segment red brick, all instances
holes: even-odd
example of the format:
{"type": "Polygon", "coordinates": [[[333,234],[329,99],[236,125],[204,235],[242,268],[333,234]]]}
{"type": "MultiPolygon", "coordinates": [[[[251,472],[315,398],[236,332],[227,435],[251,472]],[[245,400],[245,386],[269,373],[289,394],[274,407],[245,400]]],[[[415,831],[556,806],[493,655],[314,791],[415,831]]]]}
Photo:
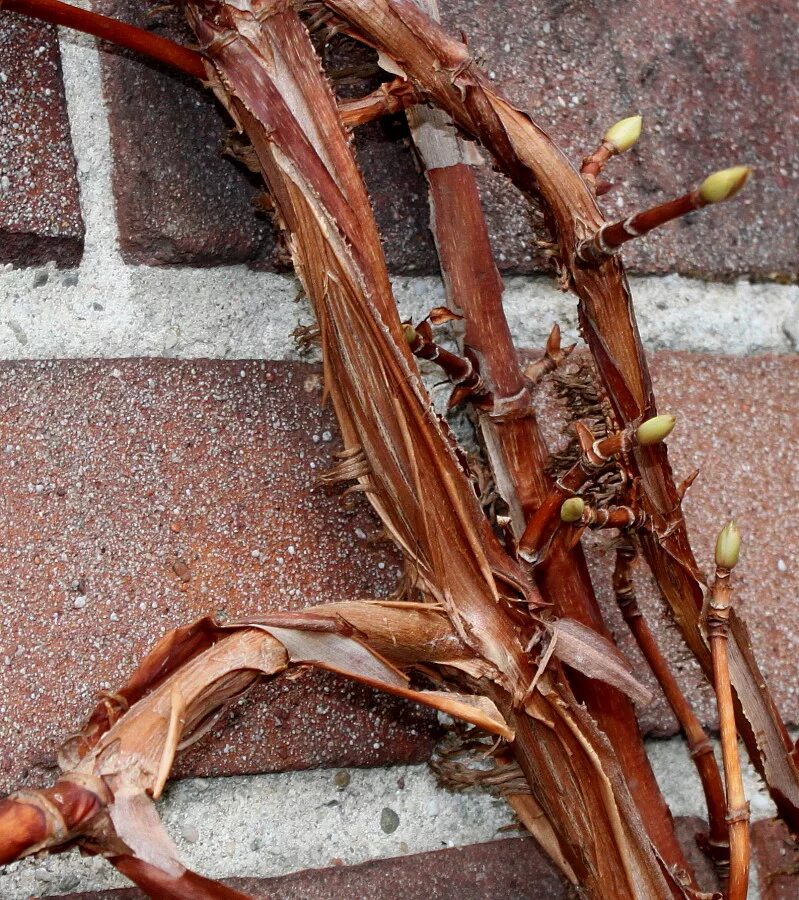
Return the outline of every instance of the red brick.
{"type": "MultiPolygon", "coordinates": [[[[499,896],[511,900],[565,900],[578,896],[529,838],[516,838],[469,846],[370,862],[354,866],[335,866],[267,879],[230,879],[227,883],[243,891],[272,900],[346,900],[355,896],[361,900],[417,900],[421,896],[433,900],[496,900],[499,896]]],[[[139,900],[145,895],[134,889],[68,895],[62,900],[139,900]]]]}
{"type": "MultiPolygon", "coordinates": [[[[757,178],[735,205],[688,217],[624,249],[632,271],[646,273],[677,272],[707,276],[795,277],[799,260],[792,222],[797,218],[796,163],[793,143],[799,100],[789,39],[799,24],[796,5],[785,0],[767,5],[751,0],[730,6],[695,0],[654,4],[640,0],[601,9],[592,4],[506,3],[499,0],[446,0],[440,5],[451,31],[463,31],[502,89],[523,108],[529,110],[577,162],[594,147],[609,123],[637,111],[645,116],[645,133],[638,147],[607,170],[622,185],[603,201],[608,213],[633,211],[693,186],[711,170],[742,161],[755,166],[757,178]]],[[[250,188],[216,157],[223,126],[200,91],[145,65],[106,55],[107,86],[118,171],[115,180],[124,247],[131,260],[199,263],[267,257],[265,242],[246,207],[250,188]]],[[[401,116],[366,128],[356,140],[393,272],[435,272],[435,255],[429,238],[424,184],[413,164],[401,116]]],[[[528,273],[536,268],[529,217],[520,199],[500,177],[486,170],[481,177],[493,242],[503,270],[528,273]]],[[[129,20],[143,13],[131,0],[103,0],[129,20]]],[[[172,18],[170,27],[189,41],[185,28],[172,18]]]]}
{"type": "Polygon", "coordinates": [[[82,255],[84,234],[74,156],[70,136],[57,35],[55,27],[4,11],[0,17],[0,206],[0,263],[12,262],[16,265],[37,265],[52,260],[63,266],[76,265],[82,255]]]}
{"type": "MultiPolygon", "coordinates": [[[[275,240],[271,223],[255,211],[251,201],[261,190],[253,179],[221,153],[222,143],[231,124],[208,91],[191,79],[134,58],[129,54],[107,46],[101,56],[114,162],[113,179],[122,257],[130,263],[203,266],[248,261],[260,264],[272,260],[275,240]]],[[[149,16],[146,5],[130,0],[100,0],[96,10],[185,43],[190,40],[188,28],[178,14],[149,16]]]]}
{"type": "MultiPolygon", "coordinates": [[[[633,112],[644,115],[644,132],[637,148],[608,167],[607,176],[622,186],[603,200],[605,210],[629,213],[689,189],[712,170],[743,161],[756,167],[756,179],[732,207],[698,213],[626,247],[623,255],[632,271],[648,273],[678,272],[706,276],[797,274],[799,250],[791,223],[797,220],[797,196],[789,188],[799,174],[788,122],[797,123],[799,88],[790,74],[794,65],[788,34],[796,33],[799,17],[796,4],[785,0],[766,5],[755,0],[723,5],[694,0],[653,3],[642,0],[613,5],[550,3],[505,4],[495,0],[457,0],[442,4],[446,23],[466,33],[474,53],[483,57],[508,96],[537,119],[576,162],[593,148],[609,124],[633,112]]],[[[523,207],[507,193],[490,188],[487,199],[495,246],[505,256],[507,268],[528,268],[529,242],[523,207]]],[[[484,183],[493,185],[497,179],[487,175],[484,183]]]]}
{"type": "Polygon", "coordinates": [[[752,828],[753,861],[756,867],[760,896],[761,900],[794,900],[799,894],[799,849],[783,823],[777,819],[756,822],[752,828]]]}
{"type": "MultiPolygon", "coordinates": [[[[742,559],[735,571],[735,605],[749,626],[756,655],[783,716],[792,724],[799,723],[799,660],[796,653],[796,624],[799,618],[799,545],[790,524],[795,518],[799,462],[796,452],[796,435],[799,424],[799,357],[794,355],[741,358],[663,352],[650,357],[660,410],[678,413],[678,425],[667,443],[677,482],[699,467],[701,473],[685,499],[685,511],[699,567],[709,572],[716,535],[723,524],[734,515],[743,535],[742,559]]],[[[716,711],[712,693],[666,615],[653,582],[642,564],[638,578],[640,602],[687,694],[696,702],[703,722],[715,725],[716,711]]],[[[596,532],[585,539],[592,575],[608,619],[622,647],[635,662],[636,671],[653,682],[616,609],[610,585],[613,555],[608,546],[611,540],[596,532]]],[[[672,733],[677,726],[662,697],[641,715],[645,729],[660,734],[672,733]]],[[[559,426],[547,417],[553,408],[551,395],[540,418],[546,425],[551,447],[555,445],[559,426]]]]}
{"type": "MultiPolygon", "coordinates": [[[[99,689],[119,685],[159,636],[209,610],[232,617],[341,599],[385,595],[395,585],[399,559],[387,544],[367,541],[377,533],[377,522],[360,496],[349,505],[314,483],[340,445],[330,411],[321,409],[318,370],[298,363],[131,361],[0,363],[0,518],[4,528],[0,544],[0,791],[47,778],[55,749],[85,718],[99,689]]],[[[234,707],[210,740],[199,743],[180,764],[179,773],[222,774],[324,765],[367,765],[427,758],[436,732],[433,715],[328,675],[312,674],[295,681],[277,679],[234,707]]]]}

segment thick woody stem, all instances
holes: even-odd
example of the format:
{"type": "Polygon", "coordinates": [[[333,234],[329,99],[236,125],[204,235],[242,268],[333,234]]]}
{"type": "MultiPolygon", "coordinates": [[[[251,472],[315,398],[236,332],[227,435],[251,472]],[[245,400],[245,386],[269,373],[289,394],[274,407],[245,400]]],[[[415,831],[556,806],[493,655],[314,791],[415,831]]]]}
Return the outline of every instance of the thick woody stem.
{"type": "Polygon", "coordinates": [[[613,576],[614,594],[622,615],[660,686],[685,735],[689,750],[700,778],[708,812],[709,834],[704,847],[715,863],[725,863],[729,858],[729,842],[726,818],[726,805],[721,776],[710,741],[692,707],[679,686],[648,625],[639,608],[633,577],[633,571],[638,555],[636,543],[626,534],[616,551],[616,561],[613,576]]]}
{"type": "Polygon", "coordinates": [[[730,678],[728,652],[728,625],[731,605],[730,569],[717,565],[707,611],[707,633],[711,651],[725,777],[730,851],[730,862],[727,900],[743,900],[747,897],[750,856],[749,821],[749,805],[745,796],[741,774],[734,706],[730,678]]]}
{"type": "MultiPolygon", "coordinates": [[[[464,344],[476,354],[482,375],[492,392],[493,408],[477,409],[479,426],[499,491],[509,505],[514,534],[520,535],[530,517],[548,495],[552,482],[545,469],[549,454],[536,419],[529,388],[522,374],[502,303],[503,284],[496,267],[473,171],[465,163],[451,118],[440,113],[420,129],[415,109],[409,118],[429,183],[432,225],[450,305],[460,310],[465,316],[464,344]]],[[[570,680],[579,698],[584,701],[616,752],[648,834],[672,870],[691,871],[674,834],[671,818],[648,762],[632,705],[620,692],[582,677],[579,673],[570,673],[570,680]]],[[[581,547],[568,547],[565,541],[554,548],[546,563],[536,569],[536,580],[544,596],[551,601],[557,614],[572,617],[603,635],[608,635],[596,600],[581,547]]]]}
{"type": "Polygon", "coordinates": [[[155,34],[109,17],[90,12],[56,0],[0,0],[0,8],[84,32],[135,52],[196,78],[204,80],[207,76],[201,54],[155,34]]]}
{"type": "MultiPolygon", "coordinates": [[[[448,110],[462,130],[479,139],[498,165],[520,190],[530,196],[542,198],[556,236],[560,261],[579,300],[580,324],[615,417],[625,425],[656,413],[652,383],[636,324],[624,271],[616,256],[597,266],[580,265],[575,258],[576,246],[604,225],[595,197],[579,174],[537,124],[497,94],[488,76],[481,72],[464,41],[453,38],[406,0],[325,0],[325,4],[371,44],[399,62],[407,76],[440,106],[448,110]]],[[[659,522],[656,532],[642,536],[642,549],[686,641],[708,677],[712,677],[712,662],[700,624],[704,587],[690,544],[664,447],[654,446],[636,449],[629,462],[633,477],[640,478],[640,500],[659,522]]],[[[732,672],[737,699],[738,725],[756,766],[766,779],[779,812],[794,829],[799,828],[799,773],[794,756],[794,747],[756,663],[746,629],[733,613],[730,619],[732,672]]]]}

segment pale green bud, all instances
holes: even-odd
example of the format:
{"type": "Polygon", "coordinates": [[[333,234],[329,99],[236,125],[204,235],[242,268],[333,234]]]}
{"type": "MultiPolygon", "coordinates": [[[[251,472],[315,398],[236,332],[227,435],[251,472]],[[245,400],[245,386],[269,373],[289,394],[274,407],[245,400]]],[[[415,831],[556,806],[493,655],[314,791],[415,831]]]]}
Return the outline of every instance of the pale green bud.
{"type": "Polygon", "coordinates": [[[410,323],[406,323],[402,325],[403,331],[406,341],[409,345],[415,341],[417,337],[417,333],[414,327],[410,323]]]}
{"type": "Polygon", "coordinates": [[[638,140],[640,136],[642,128],[642,116],[636,115],[621,120],[609,128],[605,134],[603,140],[613,146],[618,153],[622,153],[630,149],[638,140]]]}
{"type": "Polygon", "coordinates": [[[568,523],[577,523],[581,518],[585,508],[585,503],[583,499],[578,497],[573,497],[566,500],[561,507],[560,516],[562,521],[568,523]]]}
{"type": "Polygon", "coordinates": [[[731,569],[737,564],[739,557],[741,542],[741,538],[740,533],[734,521],[730,521],[720,532],[717,539],[715,550],[715,559],[716,565],[720,568],[731,569]]]}
{"type": "Polygon", "coordinates": [[[699,189],[699,195],[704,202],[709,204],[721,202],[730,199],[742,189],[752,172],[752,168],[745,166],[736,166],[715,172],[706,178],[699,189]]]}
{"type": "Polygon", "coordinates": [[[676,416],[672,415],[658,415],[642,423],[636,431],[636,439],[638,444],[644,446],[652,445],[662,442],[672,431],[676,423],[676,416]]]}

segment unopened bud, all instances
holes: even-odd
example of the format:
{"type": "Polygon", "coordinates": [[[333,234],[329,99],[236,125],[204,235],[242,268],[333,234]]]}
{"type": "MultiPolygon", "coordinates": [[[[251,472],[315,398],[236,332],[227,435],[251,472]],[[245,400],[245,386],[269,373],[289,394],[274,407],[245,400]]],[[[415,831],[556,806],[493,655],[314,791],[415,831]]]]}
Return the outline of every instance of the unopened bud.
{"type": "Polygon", "coordinates": [[[721,531],[718,536],[715,549],[715,559],[716,565],[720,568],[731,569],[737,564],[739,557],[741,541],[740,533],[734,521],[730,521],[721,531]]]}
{"type": "Polygon", "coordinates": [[[409,345],[414,343],[418,335],[414,327],[410,323],[406,323],[402,325],[404,335],[406,340],[409,345]]]}
{"type": "Polygon", "coordinates": [[[638,445],[647,446],[662,442],[672,431],[676,422],[676,416],[672,415],[658,415],[642,423],[636,431],[636,438],[638,445]]]}
{"type": "Polygon", "coordinates": [[[621,120],[609,128],[605,134],[603,140],[613,146],[618,153],[623,153],[632,147],[638,140],[640,136],[642,127],[642,116],[636,115],[621,120]]]}
{"type": "Polygon", "coordinates": [[[752,172],[752,168],[745,166],[736,166],[715,172],[706,178],[698,190],[702,201],[708,204],[717,203],[730,199],[742,189],[752,172]]]}
{"type": "Polygon", "coordinates": [[[566,523],[576,523],[582,518],[585,508],[585,504],[584,500],[578,497],[573,497],[568,499],[562,504],[560,514],[561,520],[566,523]]]}

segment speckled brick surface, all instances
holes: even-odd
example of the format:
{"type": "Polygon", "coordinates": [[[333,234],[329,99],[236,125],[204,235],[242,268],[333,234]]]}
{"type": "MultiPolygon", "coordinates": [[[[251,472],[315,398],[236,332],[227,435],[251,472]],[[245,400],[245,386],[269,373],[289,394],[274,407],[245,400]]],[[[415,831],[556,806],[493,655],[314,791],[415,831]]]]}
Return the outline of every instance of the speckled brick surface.
{"type": "Polygon", "coordinates": [[[799,848],[783,823],[776,819],[759,821],[752,826],[752,836],[753,861],[757,871],[760,894],[760,900],[794,900],[799,894],[799,848]]]}
{"type": "MultiPolygon", "coordinates": [[[[512,900],[566,900],[577,896],[565,880],[543,856],[531,838],[517,838],[347,866],[308,870],[285,876],[265,879],[233,879],[225,883],[258,897],[268,897],[272,900],[345,900],[356,897],[360,900],[417,900],[422,897],[432,900],[495,900],[500,897],[512,900]]],[[[145,895],[134,889],[66,895],[62,900],[141,900],[145,895]]]]}
{"type": "MultiPolygon", "coordinates": [[[[462,31],[501,89],[553,135],[576,163],[593,148],[611,122],[635,112],[643,113],[646,129],[638,147],[606,172],[620,185],[602,201],[609,214],[626,214],[692,187],[711,171],[736,162],[755,166],[757,177],[735,205],[690,216],[625,249],[632,271],[646,273],[678,272],[703,276],[795,277],[799,261],[797,192],[791,189],[799,174],[793,139],[798,124],[799,94],[790,39],[799,24],[797,5],[787,0],[766,4],[751,0],[730,5],[704,0],[609,3],[507,3],[502,0],[441,0],[443,18],[454,33],[462,31]]],[[[227,259],[269,259],[262,225],[256,224],[246,204],[251,188],[217,158],[224,125],[197,90],[150,67],[106,56],[107,86],[117,167],[115,185],[125,251],[135,260],[204,264],[227,259]]],[[[366,128],[355,140],[393,272],[434,272],[435,254],[426,228],[428,216],[424,183],[414,166],[403,117],[394,117],[366,128]]],[[[513,190],[498,176],[485,169],[480,178],[498,262],[505,271],[526,272],[536,269],[529,215],[513,190]]],[[[131,0],[103,0],[105,7],[130,19],[141,11],[131,0]]],[[[170,19],[170,31],[190,40],[184,26],[170,19]]]]}
{"type": "MultiPolygon", "coordinates": [[[[124,259],[132,263],[209,265],[273,259],[274,235],[271,223],[256,212],[251,201],[261,190],[242,168],[222,156],[222,144],[230,124],[211,95],[199,84],[153,63],[146,63],[106,44],[101,55],[114,161],[113,184],[119,228],[119,246],[124,259]]],[[[99,11],[183,42],[189,41],[188,30],[178,15],[150,17],[145,4],[128,0],[103,0],[95,5],[99,11]]]]}
{"type": "MultiPolygon", "coordinates": [[[[378,523],[362,502],[348,508],[313,484],[339,444],[331,414],[320,409],[317,370],[300,364],[131,360],[3,364],[0,368],[0,518],[4,529],[0,543],[0,621],[4,649],[0,664],[0,789],[41,778],[58,742],[82,721],[98,689],[113,687],[129,673],[157,635],[208,610],[239,617],[263,608],[292,608],[333,599],[391,592],[398,572],[397,558],[385,544],[370,542],[378,523]]],[[[739,359],[663,353],[652,361],[662,409],[678,411],[680,422],[669,443],[678,479],[700,466],[702,472],[687,498],[686,510],[700,564],[708,567],[716,529],[734,513],[746,541],[737,579],[736,604],[751,627],[754,646],[783,715],[793,724],[799,723],[797,639],[790,626],[799,614],[799,549],[784,528],[792,520],[799,466],[793,449],[799,406],[799,359],[794,356],[739,359]]],[[[431,746],[430,717],[319,674],[294,682],[276,681],[232,711],[228,721],[181,762],[181,773],[243,772],[318,764],[374,763],[423,757],[431,746]]],[[[640,572],[640,595],[668,656],[706,723],[715,720],[715,705],[694,664],[676,639],[647,575],[640,572]]],[[[646,671],[609,598],[612,561],[605,544],[595,540],[589,552],[594,576],[611,624],[644,679],[646,671]]],[[[647,731],[673,732],[673,721],[662,700],[641,713],[647,731]]]]}
{"type": "Polygon", "coordinates": [[[82,253],[84,232],[79,203],[79,193],[67,115],[56,29],[3,10],[0,16],[0,263],[12,262],[16,265],[31,265],[53,260],[64,266],[77,264],[82,253]]]}
{"type": "MultiPolygon", "coordinates": [[[[0,364],[0,633],[0,792],[20,782],[42,781],[58,744],[82,723],[100,689],[116,687],[161,634],[208,611],[232,617],[335,600],[388,594],[398,577],[397,558],[385,543],[372,542],[377,524],[360,497],[349,505],[314,484],[339,445],[330,412],[321,410],[319,376],[309,366],[274,363],[186,363],[134,360],[0,364]]],[[[183,757],[179,773],[238,773],[318,765],[377,764],[426,758],[435,731],[430,714],[324,674],[310,674],[295,680],[276,679],[233,708],[213,736],[183,757]]]]}

